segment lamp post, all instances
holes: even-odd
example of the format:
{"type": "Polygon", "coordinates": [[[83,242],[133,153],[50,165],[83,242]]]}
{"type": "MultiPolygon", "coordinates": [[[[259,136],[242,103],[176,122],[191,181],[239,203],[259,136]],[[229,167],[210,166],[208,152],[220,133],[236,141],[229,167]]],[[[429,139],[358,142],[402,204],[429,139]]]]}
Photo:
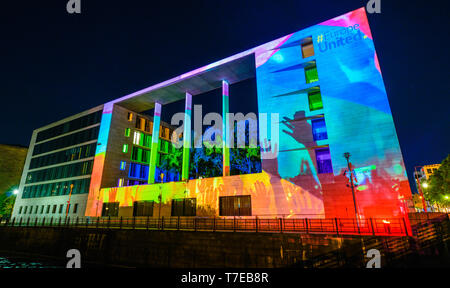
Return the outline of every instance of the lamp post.
{"type": "Polygon", "coordinates": [[[424,167],[422,166],[415,166],[414,168],[415,174],[414,176],[416,180],[417,185],[419,192],[419,194],[422,200],[422,204],[423,206],[424,212],[427,212],[426,202],[423,193],[419,179],[417,171],[417,167],[424,167]]]}
{"type": "Polygon", "coordinates": [[[71,196],[72,194],[73,186],[75,185],[71,184],[70,187],[69,198],[67,202],[68,204],[67,203],[66,215],[66,219],[67,219],[70,207],[71,196]]]}
{"type": "Polygon", "coordinates": [[[158,196],[159,202],[159,208],[158,219],[159,219],[161,215],[161,211],[162,195],[162,186],[164,175],[163,173],[160,174],[161,182],[161,183],[159,187],[160,189],[160,195],[158,196]]]}
{"type": "Polygon", "coordinates": [[[345,152],[344,155],[347,161],[347,164],[350,175],[350,185],[352,192],[353,200],[354,204],[355,214],[358,226],[359,226],[358,219],[359,219],[357,207],[356,200],[355,191],[355,186],[353,180],[351,165],[349,161],[349,159],[351,155],[349,152],[345,152]]]}

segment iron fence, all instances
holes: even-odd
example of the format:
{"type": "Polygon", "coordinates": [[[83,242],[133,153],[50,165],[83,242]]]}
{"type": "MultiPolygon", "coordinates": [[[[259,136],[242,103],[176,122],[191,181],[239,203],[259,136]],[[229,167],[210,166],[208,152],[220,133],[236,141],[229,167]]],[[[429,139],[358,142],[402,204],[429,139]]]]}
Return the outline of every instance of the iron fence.
{"type": "Polygon", "coordinates": [[[165,217],[158,218],[148,217],[59,217],[42,218],[22,217],[0,221],[1,225],[5,226],[46,227],[75,227],[117,229],[177,230],[204,231],[261,232],[324,234],[343,235],[366,235],[389,236],[404,236],[408,235],[407,223],[404,218],[392,218],[386,219],[372,218],[357,220],[353,218],[329,218],[319,219],[297,218],[269,218],[247,217],[165,217]]]}

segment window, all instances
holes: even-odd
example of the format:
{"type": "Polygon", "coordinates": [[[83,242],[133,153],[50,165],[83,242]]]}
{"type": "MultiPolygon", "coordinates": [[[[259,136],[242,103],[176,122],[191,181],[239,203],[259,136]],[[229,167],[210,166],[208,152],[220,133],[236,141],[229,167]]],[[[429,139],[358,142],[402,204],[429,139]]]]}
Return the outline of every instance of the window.
{"type": "Polygon", "coordinates": [[[329,148],[321,148],[315,150],[317,165],[318,174],[328,173],[332,173],[333,172],[332,168],[331,157],[330,153],[329,148]]]}
{"type": "Polygon", "coordinates": [[[133,204],[133,216],[153,216],[153,213],[154,201],[135,201],[133,204]]]}
{"type": "Polygon", "coordinates": [[[32,214],[33,210],[33,206],[30,206],[29,214],[32,214]]]}
{"type": "Polygon", "coordinates": [[[120,170],[125,170],[126,168],[126,162],[125,161],[121,161],[120,164],[120,170]]]}
{"type": "Polygon", "coordinates": [[[130,128],[126,128],[125,131],[125,137],[130,137],[131,129],[130,128]]]}
{"type": "Polygon", "coordinates": [[[44,207],[46,206],[42,205],[41,207],[40,214],[43,214],[44,211],[44,207]]]}
{"type": "Polygon", "coordinates": [[[320,91],[316,91],[312,92],[308,92],[308,96],[309,106],[310,111],[314,111],[316,110],[323,109],[323,105],[320,91]]]}
{"type": "Polygon", "coordinates": [[[53,205],[52,214],[55,214],[56,213],[57,205],[55,205],[57,204],[53,205]]]}
{"type": "Polygon", "coordinates": [[[185,198],[183,199],[174,199],[172,200],[172,204],[171,215],[174,216],[195,216],[196,214],[196,198],[185,198]]]}
{"type": "Polygon", "coordinates": [[[60,214],[64,213],[63,212],[64,204],[60,204],[59,213],[60,214]]]}
{"type": "Polygon", "coordinates": [[[304,39],[303,38],[301,46],[302,54],[303,58],[314,56],[314,49],[312,39],[312,37],[309,37],[304,39]]]}
{"type": "Polygon", "coordinates": [[[123,151],[122,149],[123,153],[127,153],[128,151],[128,144],[124,144],[123,147],[123,151]]]}
{"type": "Polygon", "coordinates": [[[73,214],[76,214],[77,212],[78,207],[78,203],[74,204],[73,210],[73,214]]]}
{"type": "Polygon", "coordinates": [[[315,119],[311,120],[313,137],[314,141],[323,140],[324,140],[328,139],[327,134],[327,132],[324,118],[322,117],[323,118],[315,119]]]}
{"type": "Polygon", "coordinates": [[[431,174],[432,173],[432,169],[428,168],[427,171],[428,174],[431,174]]]}
{"type": "Polygon", "coordinates": [[[119,206],[119,202],[112,202],[108,203],[103,203],[102,212],[102,217],[116,217],[118,216],[119,206]]]}
{"type": "Polygon", "coordinates": [[[21,214],[22,212],[22,208],[24,207],[20,206],[19,209],[18,214],[21,214]]]}
{"type": "Polygon", "coordinates": [[[51,205],[47,205],[46,214],[49,214],[51,205]]]}
{"type": "Polygon", "coordinates": [[[130,112],[129,111],[127,117],[128,121],[132,121],[133,117],[133,114],[130,112]]]}
{"type": "Polygon", "coordinates": [[[130,167],[128,175],[131,178],[137,178],[147,180],[148,178],[148,176],[149,166],[139,164],[135,163],[130,163],[130,167]]]}
{"type": "Polygon", "coordinates": [[[219,216],[252,216],[251,207],[251,198],[250,194],[245,196],[225,196],[219,198],[219,216]]]}
{"type": "Polygon", "coordinates": [[[124,178],[119,178],[118,181],[118,187],[123,187],[124,183],[124,178]]]}
{"type": "Polygon", "coordinates": [[[310,66],[305,68],[305,74],[306,82],[307,84],[312,83],[318,81],[319,81],[318,76],[318,74],[316,64],[314,64],[310,66]]]}

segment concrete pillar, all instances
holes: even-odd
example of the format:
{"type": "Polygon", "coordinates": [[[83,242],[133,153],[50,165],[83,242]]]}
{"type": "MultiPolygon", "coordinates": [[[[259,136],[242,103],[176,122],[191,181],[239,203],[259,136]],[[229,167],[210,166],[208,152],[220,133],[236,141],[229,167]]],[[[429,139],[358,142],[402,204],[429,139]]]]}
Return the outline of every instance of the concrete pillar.
{"type": "Polygon", "coordinates": [[[152,140],[150,158],[149,165],[148,184],[151,184],[155,183],[155,176],[157,156],[159,152],[158,153],[159,143],[160,121],[161,109],[162,105],[160,103],[156,102],[155,101],[154,115],[153,119],[153,123],[152,140]]]}
{"type": "Polygon", "coordinates": [[[182,180],[188,180],[189,178],[189,162],[190,158],[191,136],[191,118],[192,112],[191,114],[192,106],[192,95],[186,92],[185,107],[184,129],[183,136],[183,150],[182,173],[182,180]]]}
{"type": "Polygon", "coordinates": [[[230,153],[229,151],[230,147],[229,143],[230,139],[229,123],[229,119],[228,115],[229,111],[229,83],[223,79],[222,84],[222,97],[223,111],[222,115],[223,121],[222,133],[223,161],[223,176],[230,176],[230,153]]]}

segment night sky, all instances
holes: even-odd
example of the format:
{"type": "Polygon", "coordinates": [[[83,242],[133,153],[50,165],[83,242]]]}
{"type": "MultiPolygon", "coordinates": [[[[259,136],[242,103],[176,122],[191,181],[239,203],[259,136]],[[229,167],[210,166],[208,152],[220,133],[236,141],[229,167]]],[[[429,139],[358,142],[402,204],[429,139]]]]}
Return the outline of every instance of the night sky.
{"type": "MultiPolygon", "coordinates": [[[[366,5],[367,1],[321,1],[195,1],[117,1],[81,0],[83,13],[70,15],[66,11],[67,0],[21,1],[8,0],[1,3],[0,29],[2,37],[1,46],[1,86],[2,112],[0,116],[0,143],[28,146],[33,130],[50,123],[192,70],[366,5]]],[[[439,163],[448,155],[450,146],[449,95],[450,90],[448,37],[450,6],[448,1],[403,1],[381,0],[381,14],[368,14],[369,21],[400,143],[410,179],[415,165],[439,163]]],[[[236,105],[243,103],[231,103],[230,111],[237,110],[236,105]]],[[[220,104],[210,103],[220,109],[220,104]]],[[[244,102],[246,109],[252,105],[244,102]]],[[[251,87],[253,83],[241,84],[251,87]]]]}

